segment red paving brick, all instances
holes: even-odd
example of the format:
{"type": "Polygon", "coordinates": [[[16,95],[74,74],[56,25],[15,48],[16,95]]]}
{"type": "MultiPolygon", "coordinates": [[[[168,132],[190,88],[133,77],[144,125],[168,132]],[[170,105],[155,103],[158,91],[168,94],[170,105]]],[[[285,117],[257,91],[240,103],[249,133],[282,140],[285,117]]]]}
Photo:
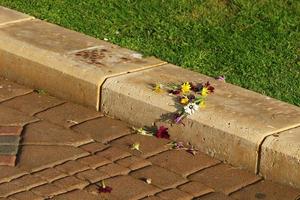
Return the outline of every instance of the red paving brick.
{"type": "Polygon", "coordinates": [[[168,140],[145,136],[131,133],[130,126],[123,122],[102,116],[102,114],[72,103],[66,103],[59,105],[64,101],[48,96],[29,92],[33,91],[16,84],[0,79],[0,84],[4,85],[5,89],[0,91],[0,138],[0,152],[10,152],[10,146],[19,147],[14,149],[14,154],[9,157],[0,153],[0,164],[12,165],[16,163],[16,167],[0,166],[0,199],[18,200],[35,199],[53,199],[92,200],[96,199],[119,200],[144,199],[142,200],[181,199],[220,200],[250,200],[254,199],[279,200],[293,200],[300,195],[300,190],[266,181],[259,181],[259,177],[242,170],[224,164],[201,153],[194,156],[185,151],[169,150],[168,140]],[[112,193],[99,193],[99,188],[103,179],[106,185],[112,187],[112,193]],[[130,149],[131,145],[137,141],[140,145],[140,151],[130,149]],[[16,136],[20,136],[22,144],[18,146],[19,140],[16,136]]]}

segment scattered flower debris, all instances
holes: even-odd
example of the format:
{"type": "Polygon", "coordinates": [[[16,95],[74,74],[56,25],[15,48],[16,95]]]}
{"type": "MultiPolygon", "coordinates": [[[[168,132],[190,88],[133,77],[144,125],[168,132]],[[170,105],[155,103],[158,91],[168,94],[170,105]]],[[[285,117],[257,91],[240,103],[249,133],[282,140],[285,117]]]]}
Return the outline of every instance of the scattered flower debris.
{"type": "Polygon", "coordinates": [[[112,189],[111,187],[105,185],[104,180],[103,181],[102,179],[101,184],[98,190],[99,193],[111,193],[112,189]]]}
{"type": "Polygon", "coordinates": [[[175,114],[173,119],[171,119],[173,123],[178,124],[184,124],[182,120],[189,115],[191,115],[195,113],[200,109],[198,108],[202,109],[206,107],[206,105],[205,98],[210,94],[214,93],[215,88],[211,85],[209,81],[208,81],[204,83],[185,82],[181,84],[166,84],[164,85],[160,83],[158,83],[155,85],[153,90],[158,93],[163,93],[161,92],[166,91],[171,95],[175,95],[176,102],[175,102],[177,107],[178,105],[178,110],[175,114]]]}
{"type": "Polygon", "coordinates": [[[142,59],[143,57],[143,55],[139,53],[133,53],[130,55],[134,58],[138,59],[142,59]]]}
{"type": "Polygon", "coordinates": [[[150,178],[146,178],[145,181],[147,184],[151,184],[152,183],[152,179],[150,178]]]}
{"type": "Polygon", "coordinates": [[[41,95],[44,95],[48,93],[44,90],[42,89],[34,89],[33,91],[41,95]]]}
{"type": "Polygon", "coordinates": [[[134,150],[138,150],[136,151],[142,152],[140,149],[140,143],[136,142],[135,143],[131,145],[131,149],[134,150]]]}
{"type": "Polygon", "coordinates": [[[72,120],[67,120],[68,123],[77,124],[79,124],[79,122],[72,120]]]}
{"type": "Polygon", "coordinates": [[[133,130],[138,134],[146,136],[153,136],[154,134],[149,131],[148,131],[143,128],[138,128],[132,127],[133,130]]]}
{"type": "Polygon", "coordinates": [[[225,76],[223,75],[216,77],[216,80],[225,82],[225,76]]]}
{"type": "Polygon", "coordinates": [[[189,143],[187,145],[189,146],[185,146],[183,142],[179,142],[173,141],[167,144],[169,147],[169,149],[178,150],[183,150],[187,151],[187,152],[192,154],[193,155],[197,155],[195,154],[199,151],[196,148],[189,143]]]}
{"type": "Polygon", "coordinates": [[[165,126],[160,126],[155,135],[157,138],[161,138],[168,139],[170,138],[170,135],[168,133],[168,128],[164,127],[165,126]]]}

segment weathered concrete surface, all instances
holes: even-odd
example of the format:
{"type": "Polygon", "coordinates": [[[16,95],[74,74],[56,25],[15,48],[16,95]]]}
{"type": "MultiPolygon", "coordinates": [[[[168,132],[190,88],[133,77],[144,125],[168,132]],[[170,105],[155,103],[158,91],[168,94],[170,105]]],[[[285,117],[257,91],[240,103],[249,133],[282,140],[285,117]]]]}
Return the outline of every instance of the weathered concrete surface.
{"type": "Polygon", "coordinates": [[[262,146],[261,154],[260,169],[260,173],[267,179],[269,179],[283,183],[292,185],[296,187],[300,188],[300,127],[279,133],[278,135],[273,135],[268,137],[264,142],[262,146]]]}
{"type": "Polygon", "coordinates": [[[181,125],[177,125],[169,126],[172,138],[185,141],[190,141],[201,150],[217,158],[230,163],[234,165],[243,167],[253,172],[256,171],[259,146],[266,136],[300,125],[300,108],[256,93],[236,86],[218,81],[203,75],[168,64],[163,66],[145,71],[118,77],[108,79],[103,86],[101,107],[103,112],[110,115],[131,123],[137,126],[150,126],[155,122],[162,125],[163,118],[168,114],[176,111],[174,97],[167,94],[158,94],[153,91],[151,85],[158,83],[179,83],[189,81],[205,82],[210,81],[215,88],[215,93],[207,97],[207,107],[188,117],[185,122],[185,126],[181,125]]]}
{"type": "Polygon", "coordinates": [[[10,25],[0,28],[0,75],[31,87],[45,89],[50,93],[65,99],[93,107],[98,109],[100,87],[104,80],[109,77],[153,67],[163,64],[164,62],[152,57],[146,58],[142,58],[140,54],[100,40],[39,20],[33,20],[10,25]]]}
{"type": "Polygon", "coordinates": [[[8,24],[15,23],[32,19],[34,18],[30,16],[13,10],[0,6],[0,26],[3,26],[8,24]]]}

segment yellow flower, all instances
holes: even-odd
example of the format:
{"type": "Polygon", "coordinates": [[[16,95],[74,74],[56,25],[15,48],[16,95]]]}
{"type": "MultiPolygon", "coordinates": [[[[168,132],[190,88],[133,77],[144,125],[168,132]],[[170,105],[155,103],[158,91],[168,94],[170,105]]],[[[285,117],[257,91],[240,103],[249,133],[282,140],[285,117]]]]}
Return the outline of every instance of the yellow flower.
{"type": "Polygon", "coordinates": [[[162,87],[163,87],[162,84],[156,84],[154,88],[154,90],[156,93],[160,93],[163,92],[162,87]]]}
{"type": "Polygon", "coordinates": [[[190,92],[191,86],[189,83],[190,82],[185,82],[187,83],[183,83],[181,86],[181,90],[183,93],[187,93],[190,92]]]}
{"type": "Polygon", "coordinates": [[[204,98],[205,97],[208,95],[209,91],[207,87],[203,87],[202,92],[201,90],[201,94],[204,98]]]}
{"type": "Polygon", "coordinates": [[[206,105],[205,101],[202,100],[199,105],[201,109],[202,108],[205,108],[206,106],[206,105]]]}
{"type": "Polygon", "coordinates": [[[189,100],[186,96],[182,98],[181,97],[180,103],[182,104],[186,104],[190,101],[189,100]]]}

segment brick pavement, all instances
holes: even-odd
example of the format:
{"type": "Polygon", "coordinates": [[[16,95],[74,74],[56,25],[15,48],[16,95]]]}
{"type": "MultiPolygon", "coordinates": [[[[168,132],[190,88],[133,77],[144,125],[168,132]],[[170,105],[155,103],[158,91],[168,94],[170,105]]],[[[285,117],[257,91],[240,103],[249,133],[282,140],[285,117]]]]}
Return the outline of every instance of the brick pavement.
{"type": "Polygon", "coordinates": [[[60,100],[45,94],[39,93],[4,79],[0,79],[0,200],[4,199],[15,200],[55,199],[59,200],[71,199],[98,200],[96,199],[121,200],[139,199],[148,200],[173,200],[188,199],[211,200],[254,200],[258,199],[271,200],[296,200],[300,194],[300,190],[268,181],[247,172],[222,163],[201,153],[197,153],[195,156],[185,151],[168,149],[168,140],[134,134],[129,125],[78,105],[60,100]],[[111,193],[99,193],[102,179],[112,189],[111,193]],[[141,152],[131,149],[131,145],[135,142],[139,142],[141,152]]]}

